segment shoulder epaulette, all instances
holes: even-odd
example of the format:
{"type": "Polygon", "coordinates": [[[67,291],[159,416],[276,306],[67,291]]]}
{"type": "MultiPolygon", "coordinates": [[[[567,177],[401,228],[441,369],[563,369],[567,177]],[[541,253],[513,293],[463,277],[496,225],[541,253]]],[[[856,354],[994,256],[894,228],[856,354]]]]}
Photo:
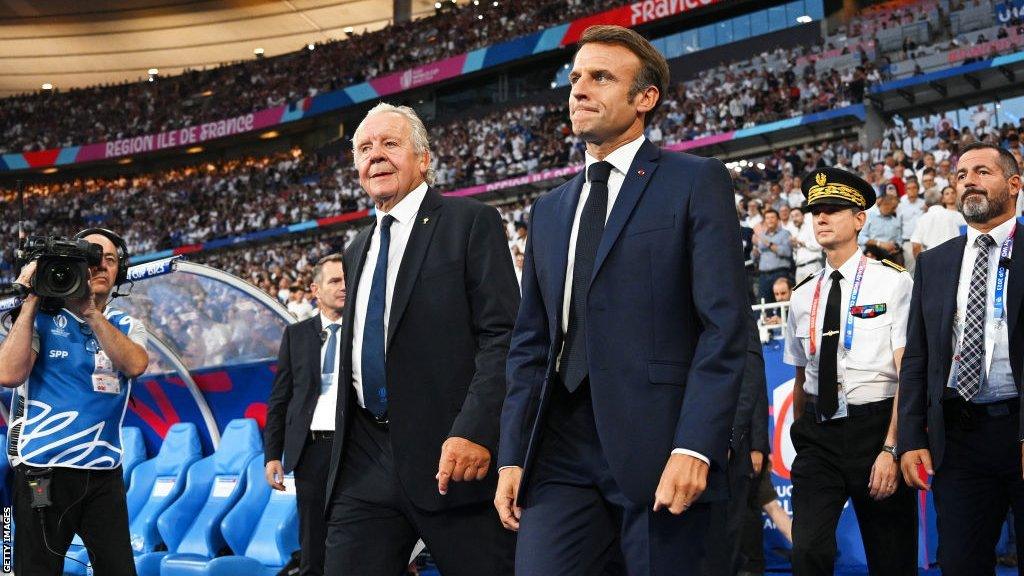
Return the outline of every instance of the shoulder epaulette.
{"type": "Polygon", "coordinates": [[[818,274],[810,274],[794,286],[792,290],[794,291],[802,286],[815,277],[818,274]]]}
{"type": "Polygon", "coordinates": [[[894,262],[887,259],[882,259],[881,262],[884,265],[894,269],[900,272],[907,272],[906,268],[894,262]]]}

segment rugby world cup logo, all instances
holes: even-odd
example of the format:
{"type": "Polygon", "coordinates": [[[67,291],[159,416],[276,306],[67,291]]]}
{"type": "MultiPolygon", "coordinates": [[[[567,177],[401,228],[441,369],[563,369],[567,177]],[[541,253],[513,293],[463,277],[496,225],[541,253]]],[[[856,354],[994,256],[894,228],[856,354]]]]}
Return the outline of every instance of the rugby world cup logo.
{"type": "Polygon", "coordinates": [[[411,87],[413,82],[413,71],[410,69],[401,74],[400,81],[401,86],[403,89],[407,89],[411,87]]]}
{"type": "Polygon", "coordinates": [[[67,318],[62,315],[58,315],[54,317],[54,323],[58,329],[63,330],[67,327],[67,318]]]}

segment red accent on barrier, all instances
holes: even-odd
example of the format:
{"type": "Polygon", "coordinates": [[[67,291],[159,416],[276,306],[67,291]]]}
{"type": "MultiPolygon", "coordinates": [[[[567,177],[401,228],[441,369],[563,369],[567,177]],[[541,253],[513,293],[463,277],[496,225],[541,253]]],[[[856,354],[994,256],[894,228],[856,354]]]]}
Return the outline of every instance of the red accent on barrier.
{"type": "Polygon", "coordinates": [[[772,472],[778,476],[788,481],[791,479],[789,471],[787,470],[783,461],[782,448],[783,433],[785,432],[784,423],[787,415],[792,408],[793,402],[793,395],[788,395],[779,408],[779,415],[775,422],[777,423],[774,431],[774,435],[771,452],[772,472]]]}
{"type": "Polygon", "coordinates": [[[252,403],[245,409],[244,416],[246,418],[252,418],[257,422],[260,429],[265,428],[267,412],[267,405],[264,403],[252,403]]]}
{"type": "Polygon", "coordinates": [[[174,255],[180,255],[198,252],[204,249],[202,244],[192,244],[190,245],[186,245],[175,248],[173,250],[174,255]]]}
{"type": "Polygon", "coordinates": [[[152,379],[144,384],[145,388],[152,396],[157,408],[157,412],[136,398],[134,402],[129,403],[129,409],[151,428],[161,439],[165,438],[167,431],[172,425],[181,421],[179,416],[158,382],[152,379]]]}
{"type": "Polygon", "coordinates": [[[226,371],[222,371],[211,372],[203,374],[194,374],[194,380],[201,391],[206,392],[213,392],[217,393],[228,392],[232,390],[233,386],[231,379],[226,371]]]}
{"type": "Polygon", "coordinates": [[[322,227],[334,224],[356,220],[358,220],[369,216],[370,212],[368,209],[363,209],[355,212],[351,212],[329,217],[321,218],[316,220],[318,226],[322,227]]]}
{"type": "Polygon", "coordinates": [[[56,148],[42,151],[30,152],[24,152],[23,155],[27,164],[33,168],[53,166],[56,162],[61,150],[60,148],[56,148]]]}

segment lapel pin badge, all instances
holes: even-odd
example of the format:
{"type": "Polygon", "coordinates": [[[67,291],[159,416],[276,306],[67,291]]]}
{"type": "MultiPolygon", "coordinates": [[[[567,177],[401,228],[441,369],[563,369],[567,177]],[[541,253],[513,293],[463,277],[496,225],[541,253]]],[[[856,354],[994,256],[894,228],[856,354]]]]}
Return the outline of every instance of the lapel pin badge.
{"type": "Polygon", "coordinates": [[[423,224],[427,224],[429,221],[429,217],[424,217],[422,221],[423,224]]]}
{"type": "Polygon", "coordinates": [[[644,176],[645,174],[645,170],[643,169],[638,169],[637,172],[638,176],[644,176]]]}

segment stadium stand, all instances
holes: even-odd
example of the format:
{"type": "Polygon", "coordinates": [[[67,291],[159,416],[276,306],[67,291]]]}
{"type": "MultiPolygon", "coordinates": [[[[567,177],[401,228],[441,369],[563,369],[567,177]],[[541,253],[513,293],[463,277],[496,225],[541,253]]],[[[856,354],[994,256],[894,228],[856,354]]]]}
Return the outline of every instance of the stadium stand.
{"type": "Polygon", "coordinates": [[[151,83],[139,82],[64,91],[44,91],[0,100],[0,152],[41,150],[154,133],[270,107],[365,81],[387,71],[394,71],[460,54],[589,14],[628,3],[621,0],[546,0],[532,3],[506,2],[462,5],[455,13],[425,18],[372,32],[353,34],[346,40],[320,44],[278,57],[234,63],[209,70],[197,70],[151,83]]]}

